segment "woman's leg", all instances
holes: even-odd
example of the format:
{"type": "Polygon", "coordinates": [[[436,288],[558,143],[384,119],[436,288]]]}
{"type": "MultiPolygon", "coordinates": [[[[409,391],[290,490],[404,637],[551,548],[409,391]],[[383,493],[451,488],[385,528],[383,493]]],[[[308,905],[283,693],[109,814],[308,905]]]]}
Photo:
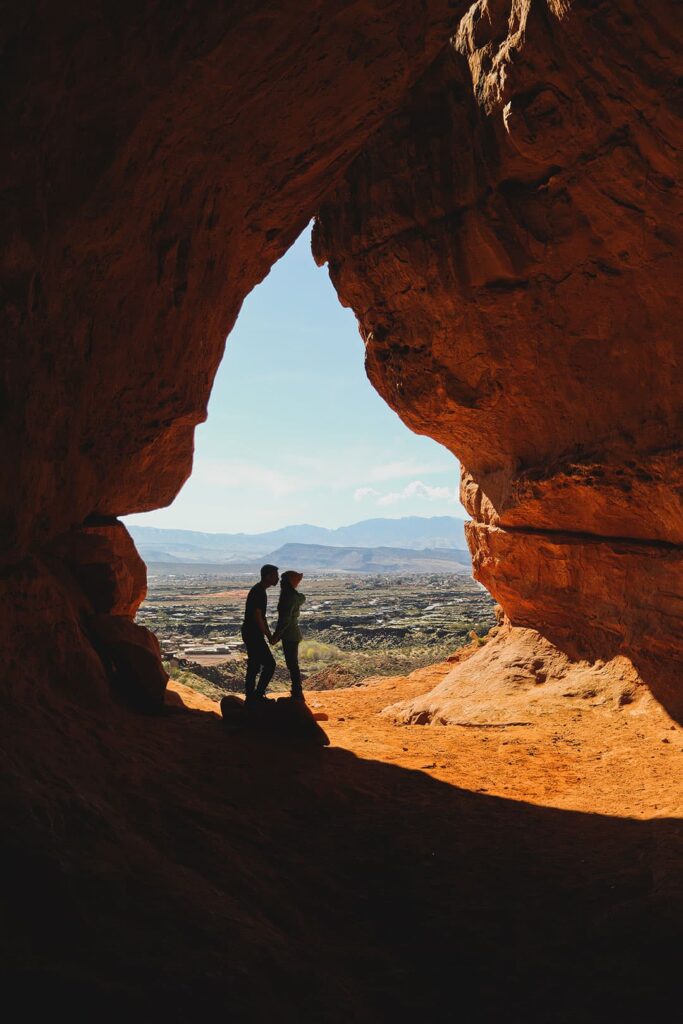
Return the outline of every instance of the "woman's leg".
{"type": "Polygon", "coordinates": [[[291,679],[291,693],[292,697],[300,698],[303,697],[301,674],[298,658],[299,641],[283,641],[282,643],[285,660],[291,679]]]}

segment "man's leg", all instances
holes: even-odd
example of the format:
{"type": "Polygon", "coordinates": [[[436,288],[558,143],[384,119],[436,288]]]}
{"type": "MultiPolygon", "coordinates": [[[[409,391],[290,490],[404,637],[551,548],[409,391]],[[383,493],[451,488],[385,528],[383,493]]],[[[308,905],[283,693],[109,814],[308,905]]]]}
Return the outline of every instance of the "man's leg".
{"type": "Polygon", "coordinates": [[[298,658],[299,641],[288,642],[284,641],[282,643],[285,660],[291,679],[291,693],[292,697],[299,698],[303,697],[301,674],[298,658]]]}
{"type": "Polygon", "coordinates": [[[260,644],[259,657],[260,665],[262,666],[257,688],[256,693],[256,697],[263,697],[275,671],[276,663],[264,636],[260,644]]]}
{"type": "Polygon", "coordinates": [[[246,636],[242,634],[247,650],[247,663],[245,683],[245,694],[247,701],[251,700],[255,695],[256,677],[261,664],[260,655],[261,655],[260,644],[253,638],[246,636]]]}

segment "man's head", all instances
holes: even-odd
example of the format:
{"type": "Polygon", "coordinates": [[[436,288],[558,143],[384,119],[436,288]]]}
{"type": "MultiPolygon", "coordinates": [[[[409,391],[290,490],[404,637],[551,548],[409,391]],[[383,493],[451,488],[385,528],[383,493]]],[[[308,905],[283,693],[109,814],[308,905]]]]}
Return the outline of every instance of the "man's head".
{"type": "Polygon", "coordinates": [[[265,588],[271,587],[277,584],[279,579],[279,572],[278,567],[267,563],[266,565],[262,566],[260,574],[261,576],[261,582],[265,588]]]}

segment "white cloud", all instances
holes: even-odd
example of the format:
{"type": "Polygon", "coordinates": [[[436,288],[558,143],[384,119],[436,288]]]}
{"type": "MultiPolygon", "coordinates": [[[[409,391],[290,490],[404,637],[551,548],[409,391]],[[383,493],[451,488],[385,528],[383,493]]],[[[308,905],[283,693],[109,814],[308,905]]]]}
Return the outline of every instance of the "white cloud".
{"type": "Polygon", "coordinates": [[[381,492],[371,487],[360,487],[355,490],[354,495],[354,501],[359,502],[370,497],[375,497],[379,498],[381,496],[381,492]]]}
{"type": "Polygon", "coordinates": [[[318,486],[325,486],[337,492],[358,492],[367,490],[363,497],[369,498],[381,496],[371,494],[374,485],[396,481],[415,479],[432,474],[456,473],[457,463],[448,452],[443,460],[426,461],[412,458],[381,461],[380,453],[371,449],[353,449],[349,448],[336,453],[333,458],[329,458],[315,466],[311,464],[310,468],[311,474],[315,473],[318,486]]]}
{"type": "Polygon", "coordinates": [[[431,501],[440,500],[456,500],[457,496],[455,489],[450,488],[443,486],[433,486],[424,484],[422,481],[416,480],[407,485],[402,494],[406,497],[421,497],[431,501]]]}
{"type": "Polygon", "coordinates": [[[443,501],[454,504],[457,500],[457,495],[455,490],[447,487],[426,485],[421,480],[414,480],[400,491],[393,491],[377,497],[375,504],[379,506],[388,506],[405,500],[416,499],[431,501],[443,501]]]}
{"type": "Polygon", "coordinates": [[[253,487],[280,496],[294,493],[301,488],[301,480],[294,476],[285,474],[276,469],[252,463],[243,462],[236,460],[196,459],[193,474],[197,481],[211,486],[231,489],[253,487]]]}
{"type": "Polygon", "coordinates": [[[373,466],[363,474],[369,482],[380,482],[414,476],[418,474],[427,474],[444,471],[444,469],[450,469],[450,465],[418,463],[413,460],[399,460],[373,466]]]}

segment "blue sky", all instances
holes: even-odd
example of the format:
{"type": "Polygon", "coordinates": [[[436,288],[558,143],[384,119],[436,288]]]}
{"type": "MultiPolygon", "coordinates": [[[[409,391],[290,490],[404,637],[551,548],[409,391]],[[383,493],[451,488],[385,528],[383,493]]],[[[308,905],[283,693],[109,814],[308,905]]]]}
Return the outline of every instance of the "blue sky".
{"type": "Polygon", "coordinates": [[[413,434],[375,392],[364,373],[363,346],[353,312],[340,306],[326,269],[316,267],[310,252],[309,228],[245,301],[214,383],[206,423],[196,428],[194,472],[170,507],[125,518],[128,523],[213,532],[256,532],[304,522],[333,528],[367,518],[418,515],[465,515],[457,499],[459,465],[451,453],[430,439],[413,434]]]}

